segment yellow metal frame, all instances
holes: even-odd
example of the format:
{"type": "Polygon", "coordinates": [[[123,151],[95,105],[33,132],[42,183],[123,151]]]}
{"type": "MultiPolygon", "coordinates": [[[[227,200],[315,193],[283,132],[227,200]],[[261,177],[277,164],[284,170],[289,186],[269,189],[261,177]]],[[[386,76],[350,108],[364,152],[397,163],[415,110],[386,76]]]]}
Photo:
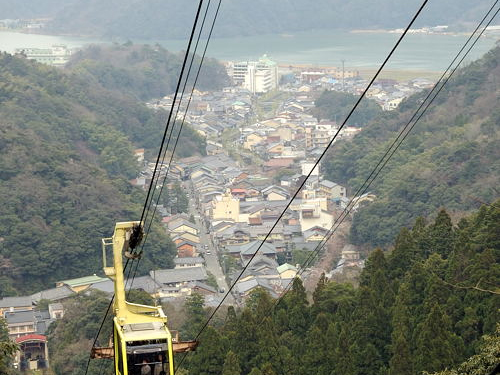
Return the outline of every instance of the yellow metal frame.
{"type": "Polygon", "coordinates": [[[167,340],[169,367],[170,375],[174,374],[172,337],[167,325],[167,319],[161,307],[144,305],[131,303],[126,301],[123,268],[123,254],[128,248],[128,243],[134,227],[143,224],[138,221],[131,222],[121,222],[116,224],[113,237],[102,239],[103,265],[104,273],[114,281],[114,289],[115,293],[114,302],[114,334],[115,368],[116,374],[124,375],[128,375],[126,346],[126,342],[156,339],[151,336],[151,331],[141,335],[134,331],[134,340],[128,340],[124,331],[124,326],[130,324],[153,323],[161,323],[164,334],[161,338],[167,340]],[[108,266],[106,258],[108,247],[112,247],[113,257],[113,266],[108,266]],[[123,364],[123,373],[120,372],[118,363],[121,357],[123,364]],[[119,355],[118,350],[121,350],[121,356],[119,355]]]}

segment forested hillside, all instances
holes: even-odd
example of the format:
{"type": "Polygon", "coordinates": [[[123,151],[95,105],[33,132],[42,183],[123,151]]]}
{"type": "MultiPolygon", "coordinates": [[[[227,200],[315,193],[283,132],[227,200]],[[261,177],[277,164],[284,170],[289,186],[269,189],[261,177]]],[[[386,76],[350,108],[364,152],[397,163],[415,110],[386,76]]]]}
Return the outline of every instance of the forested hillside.
{"type": "MultiPolygon", "coordinates": [[[[198,1],[192,0],[179,1],[175,0],[73,0],[57,3],[52,0],[31,1],[27,0],[0,0],[0,7],[3,11],[3,18],[16,18],[49,17],[54,19],[48,25],[50,31],[66,34],[151,39],[157,40],[188,37],[198,1]]],[[[346,1],[342,0],[294,0],[254,0],[250,10],[247,0],[233,0],[222,3],[215,31],[215,36],[228,37],[239,35],[259,35],[273,33],[287,33],[317,29],[357,29],[398,28],[403,27],[422,3],[418,0],[408,0],[404,2],[396,0],[379,0],[375,1],[357,0],[346,1]]],[[[487,1],[444,0],[428,4],[417,23],[420,26],[450,25],[456,29],[477,21],[490,5],[487,1]]]]}
{"type": "MultiPolygon", "coordinates": [[[[352,109],[359,98],[358,96],[347,93],[335,91],[324,91],[319,98],[315,100],[315,107],[313,110],[313,115],[320,120],[323,119],[333,120],[341,124],[352,109]]],[[[382,110],[378,103],[371,99],[364,99],[359,104],[356,110],[351,116],[346,124],[348,126],[353,126],[362,127],[369,123],[373,118],[382,115],[382,110]]]]}
{"type": "MultiPolygon", "coordinates": [[[[92,45],[74,54],[71,61],[68,65],[70,69],[88,72],[97,79],[100,84],[109,89],[117,90],[134,95],[142,100],[148,100],[162,97],[175,91],[184,55],[183,53],[171,53],[160,46],[138,45],[127,43],[123,45],[92,45]]],[[[196,87],[200,90],[217,90],[229,84],[229,78],[223,65],[213,59],[205,58],[196,87]]],[[[196,55],[187,88],[191,89],[196,71],[201,59],[196,55]]]]}
{"type": "MultiPolygon", "coordinates": [[[[307,297],[300,280],[295,280],[292,289],[278,305],[263,290],[256,290],[250,297],[245,308],[238,310],[230,307],[224,317],[218,314],[201,336],[199,348],[181,364],[188,374],[205,375],[303,375],[313,373],[319,375],[420,375],[423,371],[434,372],[456,367],[470,356],[480,353],[462,366],[460,374],[488,375],[496,363],[500,349],[500,332],[494,333],[499,320],[500,250],[500,200],[461,220],[457,226],[452,226],[449,215],[443,210],[438,213],[436,219],[428,223],[422,218],[417,219],[412,229],[402,229],[394,242],[394,249],[390,254],[378,249],[372,252],[361,275],[359,287],[331,282],[322,277],[311,299],[307,297]],[[482,335],[489,335],[483,342],[482,335]]],[[[102,316],[106,308],[106,299],[96,295],[91,298],[81,296],[67,302],[67,315],[51,327],[50,339],[61,351],[54,360],[56,375],[71,372],[78,375],[78,364],[86,364],[85,350],[90,347],[98,316],[102,316]]],[[[187,339],[197,334],[211,312],[203,309],[203,297],[192,295],[186,305],[186,322],[181,328],[181,338],[187,339]]],[[[97,375],[101,364],[93,360],[89,374],[97,375]]],[[[105,343],[110,333],[110,324],[101,339],[105,343]]],[[[175,358],[179,366],[182,354],[175,358]]],[[[457,373],[448,371],[445,375],[457,373]]]]}
{"type": "MultiPolygon", "coordinates": [[[[0,198],[2,204],[0,208],[0,296],[37,291],[46,287],[53,287],[55,281],[101,272],[100,238],[111,236],[116,221],[138,220],[145,195],[132,187],[127,181],[136,176],[138,168],[132,152],[134,147],[158,147],[160,130],[164,127],[165,114],[155,113],[124,93],[107,89],[101,85],[96,77],[77,67],[63,71],[3,53],[0,57],[0,198]]],[[[143,270],[149,270],[153,265],[164,267],[170,266],[175,248],[156,225],[152,232],[145,250],[143,270]]]]}
{"type": "MultiPolygon", "coordinates": [[[[388,245],[402,226],[408,226],[420,215],[426,216],[434,212],[440,207],[447,207],[454,218],[459,217],[469,210],[477,208],[481,202],[491,202],[499,196],[500,174],[500,99],[498,95],[500,70],[500,48],[496,47],[480,59],[457,72],[404,142],[370,188],[378,197],[373,203],[363,207],[355,214],[351,231],[351,241],[356,244],[368,244],[373,246],[388,245]]],[[[347,185],[353,194],[363,183],[403,126],[408,122],[427,92],[422,92],[411,97],[400,105],[398,110],[381,115],[350,142],[335,144],[323,165],[329,179],[347,185]]]]}

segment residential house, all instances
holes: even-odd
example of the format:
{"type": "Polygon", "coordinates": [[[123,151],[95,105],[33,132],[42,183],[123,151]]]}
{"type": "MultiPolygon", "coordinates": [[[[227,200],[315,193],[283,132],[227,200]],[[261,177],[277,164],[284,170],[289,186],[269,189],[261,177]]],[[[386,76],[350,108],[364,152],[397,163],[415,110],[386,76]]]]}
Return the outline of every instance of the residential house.
{"type": "Polygon", "coordinates": [[[328,229],[319,226],[315,226],[308,229],[303,232],[303,237],[306,242],[318,242],[323,240],[328,234],[328,229]]]}
{"type": "Polygon", "coordinates": [[[199,281],[195,281],[191,283],[189,283],[190,290],[191,288],[191,293],[197,293],[205,296],[209,295],[213,295],[217,293],[217,290],[213,287],[205,283],[199,281]]]}
{"type": "Polygon", "coordinates": [[[239,258],[244,262],[251,258],[257,251],[261,254],[266,256],[272,259],[276,259],[276,250],[275,246],[271,243],[267,242],[262,243],[261,241],[253,241],[246,244],[240,245],[236,245],[226,246],[231,256],[239,258]]]}
{"type": "Polygon", "coordinates": [[[27,310],[25,311],[15,311],[13,312],[7,311],[4,315],[9,333],[9,336],[12,340],[22,336],[33,334],[44,334],[53,319],[51,319],[48,311],[43,311],[27,310]]]}
{"type": "Polygon", "coordinates": [[[23,296],[19,297],[5,297],[0,300],[0,317],[3,317],[6,312],[25,311],[33,309],[32,300],[30,296],[23,296]]]}
{"type": "Polygon", "coordinates": [[[319,202],[311,202],[310,203],[306,202],[301,204],[299,210],[299,218],[302,232],[314,227],[321,227],[326,229],[330,229],[333,225],[334,219],[333,215],[321,208],[319,202]]]}
{"type": "Polygon", "coordinates": [[[261,143],[265,141],[266,138],[265,135],[260,134],[256,132],[247,135],[243,144],[243,148],[250,150],[254,150],[253,149],[256,145],[261,143]]]}
{"type": "Polygon", "coordinates": [[[346,197],[346,188],[336,183],[326,179],[324,179],[320,181],[319,186],[319,191],[320,195],[329,199],[333,199],[337,198],[346,197]]]}
{"type": "Polygon", "coordinates": [[[183,232],[181,233],[172,233],[171,235],[172,241],[176,244],[178,244],[184,241],[189,241],[197,245],[201,242],[199,236],[189,232],[183,232]]]}
{"type": "Polygon", "coordinates": [[[190,258],[195,256],[196,252],[196,246],[197,244],[188,240],[182,240],[181,242],[177,243],[176,244],[177,253],[177,257],[182,258],[190,258]]]}
{"type": "Polygon", "coordinates": [[[201,257],[176,257],[178,258],[174,258],[175,269],[190,267],[200,267],[204,266],[205,260],[201,257]]]}
{"type": "Polygon", "coordinates": [[[153,271],[149,273],[151,277],[154,277],[155,281],[163,287],[179,287],[187,284],[191,282],[199,281],[203,281],[208,278],[207,273],[204,267],[186,267],[188,268],[170,269],[165,269],[153,271]]]}
{"type": "Polygon", "coordinates": [[[49,313],[51,319],[61,319],[64,315],[64,309],[63,304],[58,302],[59,303],[52,303],[48,305],[48,309],[49,313]]]}
{"type": "Polygon", "coordinates": [[[267,147],[266,151],[268,155],[280,155],[283,153],[284,147],[283,143],[279,142],[277,143],[273,143],[268,146],[267,147]]]}
{"type": "Polygon", "coordinates": [[[276,268],[280,276],[280,278],[285,279],[292,279],[296,277],[298,271],[297,268],[287,263],[285,263],[276,268]]]}
{"type": "Polygon", "coordinates": [[[187,220],[183,220],[179,221],[178,220],[173,222],[169,221],[167,225],[168,226],[168,230],[172,233],[182,233],[186,232],[191,233],[195,235],[198,235],[198,229],[196,225],[187,220]]]}
{"type": "Polygon", "coordinates": [[[239,199],[234,198],[231,194],[230,190],[229,190],[221,196],[219,196],[213,201],[211,217],[212,221],[223,220],[231,220],[238,223],[240,211],[239,199]]]}
{"type": "Polygon", "coordinates": [[[76,293],[80,292],[87,289],[91,285],[97,282],[108,280],[99,276],[95,275],[60,281],[56,283],[56,287],[64,287],[64,286],[68,287],[76,293]]]}
{"type": "Polygon", "coordinates": [[[261,191],[262,194],[265,200],[269,201],[273,201],[286,200],[290,198],[290,194],[284,189],[280,187],[273,185],[268,187],[267,187],[261,191]]]}
{"type": "Polygon", "coordinates": [[[294,165],[294,158],[272,158],[270,159],[264,163],[263,168],[265,172],[273,171],[285,168],[289,168],[294,165]]]}
{"type": "Polygon", "coordinates": [[[64,286],[49,289],[38,292],[31,295],[31,299],[33,304],[38,304],[40,300],[59,301],[72,296],[76,294],[70,287],[63,285],[64,286]]]}

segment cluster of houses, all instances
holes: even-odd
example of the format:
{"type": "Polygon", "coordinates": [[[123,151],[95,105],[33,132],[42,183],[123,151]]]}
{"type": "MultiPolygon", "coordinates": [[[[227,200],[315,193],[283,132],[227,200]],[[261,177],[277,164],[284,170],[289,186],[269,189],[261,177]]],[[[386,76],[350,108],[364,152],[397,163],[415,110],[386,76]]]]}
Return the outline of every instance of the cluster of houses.
{"type": "MultiPolygon", "coordinates": [[[[248,90],[237,87],[228,87],[221,91],[207,92],[202,92],[194,90],[188,109],[187,107],[188,100],[181,101],[177,97],[176,106],[180,105],[180,109],[176,116],[180,119],[186,117],[186,121],[204,137],[217,139],[225,129],[237,128],[250,119],[253,113],[252,102],[252,95],[248,90]]],[[[146,104],[149,108],[158,109],[163,109],[169,111],[172,106],[174,97],[172,95],[146,104]]]]}
{"type": "MultiPolygon", "coordinates": [[[[335,134],[339,131],[339,124],[331,121],[319,121],[309,113],[314,106],[314,93],[301,92],[292,95],[280,105],[275,115],[266,120],[250,123],[248,119],[253,118],[252,97],[242,88],[234,87],[215,93],[196,92],[186,118],[194,129],[207,137],[206,156],[194,156],[176,160],[169,167],[168,182],[178,181],[188,188],[201,216],[200,227],[189,221],[187,215],[170,217],[167,211],[163,220],[177,247],[177,263],[188,257],[203,259],[198,256],[200,247],[198,231],[202,230],[207,233],[218,252],[221,260],[232,259],[231,263],[243,268],[249,250],[237,252],[237,248],[259,243],[263,240],[301,184],[305,181],[305,185],[269,236],[265,245],[260,247],[255,258],[267,262],[264,279],[252,263],[235,289],[235,297],[243,299],[250,290],[238,288],[241,281],[252,288],[265,286],[271,294],[276,295],[286,287],[288,280],[280,275],[277,269],[285,263],[294,268],[294,250],[312,251],[317,248],[349,201],[345,187],[324,177],[319,166],[314,169],[315,161],[335,134]],[[238,128],[239,137],[233,142],[235,148],[255,155],[263,163],[243,164],[234,160],[219,142],[220,135],[227,128],[238,128]],[[215,120],[220,127],[213,129],[206,119],[215,120]]],[[[361,128],[346,127],[339,134],[340,138],[352,138],[361,128]]],[[[168,109],[172,102],[172,98],[167,97],[149,105],[154,108],[163,107],[168,109]]],[[[223,267],[229,282],[233,279],[231,273],[240,270],[223,267]]],[[[148,165],[142,175],[151,176],[152,165],[148,165]]],[[[135,185],[146,187],[149,182],[147,178],[135,185]]]]}
{"type": "MultiPolygon", "coordinates": [[[[290,69],[286,72],[287,82],[281,89],[285,91],[300,93],[309,93],[320,92],[325,90],[340,91],[349,93],[359,95],[364,91],[368,84],[368,80],[362,78],[358,71],[350,69],[346,70],[342,70],[337,68],[320,68],[317,67],[305,70],[301,68],[290,69]]],[[[403,82],[390,79],[378,79],[368,91],[366,97],[373,99],[380,105],[383,110],[389,111],[393,110],[406,98],[415,93],[434,86],[434,82],[424,78],[418,78],[403,82]]]]}

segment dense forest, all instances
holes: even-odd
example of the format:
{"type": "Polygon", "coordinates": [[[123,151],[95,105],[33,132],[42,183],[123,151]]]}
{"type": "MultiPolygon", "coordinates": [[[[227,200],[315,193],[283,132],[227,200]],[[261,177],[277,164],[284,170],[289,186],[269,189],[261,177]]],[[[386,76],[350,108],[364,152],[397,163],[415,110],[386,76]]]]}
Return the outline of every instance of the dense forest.
{"type": "MultiPolygon", "coordinates": [[[[340,124],[347,116],[352,109],[359,98],[359,96],[347,93],[335,91],[324,91],[315,102],[315,107],[312,112],[314,116],[320,120],[323,119],[333,120],[340,124]]],[[[363,99],[359,104],[357,108],[353,113],[346,124],[348,126],[362,127],[369,123],[374,118],[382,114],[382,109],[373,99],[363,99]]]]}
{"type": "MultiPolygon", "coordinates": [[[[162,97],[168,94],[172,94],[175,90],[185,53],[172,53],[157,45],[153,46],[145,45],[135,45],[130,42],[122,45],[118,44],[110,45],[91,45],[73,55],[67,68],[88,73],[95,77],[102,86],[108,89],[118,90],[135,96],[142,100],[148,100],[162,97]]],[[[223,65],[211,58],[205,58],[196,86],[199,90],[218,90],[230,83],[229,78],[223,65]]],[[[196,71],[200,62],[200,56],[195,56],[192,69],[187,87],[192,87],[196,71]]],[[[188,61],[189,62],[192,56],[190,55],[188,61]]]]}
{"type": "MultiPolygon", "coordinates": [[[[200,337],[201,343],[196,352],[188,355],[180,371],[184,374],[209,375],[283,374],[354,375],[374,374],[387,375],[418,375],[423,371],[436,372],[459,367],[459,374],[488,375],[500,356],[500,330],[495,332],[499,317],[500,298],[498,288],[500,284],[500,201],[480,209],[453,226],[447,211],[441,210],[432,222],[419,217],[411,229],[403,228],[396,238],[391,253],[377,249],[372,252],[360,277],[359,287],[331,282],[322,276],[312,296],[307,296],[300,279],[296,279],[290,292],[278,303],[259,288],[251,294],[244,308],[236,310],[232,307],[216,317],[200,337]]],[[[68,300],[66,316],[50,328],[49,338],[55,355],[52,363],[57,375],[69,373],[80,375],[100,318],[107,307],[107,300],[101,295],[95,294],[68,300]]],[[[202,297],[196,294],[188,298],[185,308],[185,322],[179,326],[183,340],[195,337],[212,310],[204,309],[202,297]]],[[[98,374],[103,363],[92,361],[90,374],[98,374]]],[[[110,333],[109,324],[100,340],[105,343],[110,333]]],[[[456,375],[455,371],[447,370],[440,375],[456,375]]],[[[144,301],[145,295],[137,294],[133,297],[144,301]]]]}
{"type": "MultiPolygon", "coordinates": [[[[137,220],[146,195],[127,182],[136,176],[139,168],[132,151],[136,147],[144,147],[157,152],[167,113],[151,111],[135,97],[120,87],[106,87],[99,74],[83,67],[91,60],[81,60],[68,69],[61,70],[3,53],[0,58],[0,195],[2,203],[0,210],[0,296],[28,293],[53,286],[55,281],[101,272],[100,238],[111,236],[116,221],[137,220]]],[[[146,246],[147,255],[141,265],[143,272],[153,266],[171,267],[175,248],[156,223],[146,246]]],[[[184,156],[191,155],[205,145],[205,141],[186,125],[182,137],[190,137],[189,141],[179,141],[179,153],[184,156]]],[[[108,71],[112,76],[120,68],[109,66],[108,71]]]]}
{"type": "MultiPolygon", "coordinates": [[[[63,2],[57,2],[53,0],[40,0],[35,2],[27,0],[0,0],[3,18],[52,18],[47,27],[49,31],[63,34],[84,35],[159,40],[188,37],[198,1],[192,0],[179,1],[175,0],[105,0],[70,0],[63,2]]],[[[319,0],[312,2],[308,0],[253,0],[250,13],[247,0],[223,1],[214,34],[218,37],[229,37],[237,35],[258,35],[274,33],[287,33],[320,29],[356,29],[399,28],[406,24],[422,2],[418,0],[408,0],[404,2],[396,0],[379,0],[375,1],[357,0],[346,1],[340,0],[319,0]]],[[[444,0],[437,2],[430,2],[417,22],[418,26],[452,25],[456,30],[478,21],[490,5],[487,1],[472,2],[464,0],[444,0]]]]}
{"type": "MultiPolygon", "coordinates": [[[[500,104],[498,95],[500,68],[500,46],[489,52],[481,59],[470,64],[456,73],[409,135],[370,188],[371,192],[377,195],[377,199],[355,213],[351,233],[351,241],[358,245],[385,246],[389,244],[401,225],[410,225],[417,216],[427,216],[441,207],[447,207],[454,218],[458,218],[466,212],[477,207],[483,202],[490,202],[499,196],[500,174],[500,104]]],[[[352,195],[360,187],[397,135],[399,131],[409,120],[427,93],[427,90],[408,98],[397,110],[380,115],[372,121],[350,142],[335,144],[322,166],[329,179],[349,187],[352,195]]]]}

